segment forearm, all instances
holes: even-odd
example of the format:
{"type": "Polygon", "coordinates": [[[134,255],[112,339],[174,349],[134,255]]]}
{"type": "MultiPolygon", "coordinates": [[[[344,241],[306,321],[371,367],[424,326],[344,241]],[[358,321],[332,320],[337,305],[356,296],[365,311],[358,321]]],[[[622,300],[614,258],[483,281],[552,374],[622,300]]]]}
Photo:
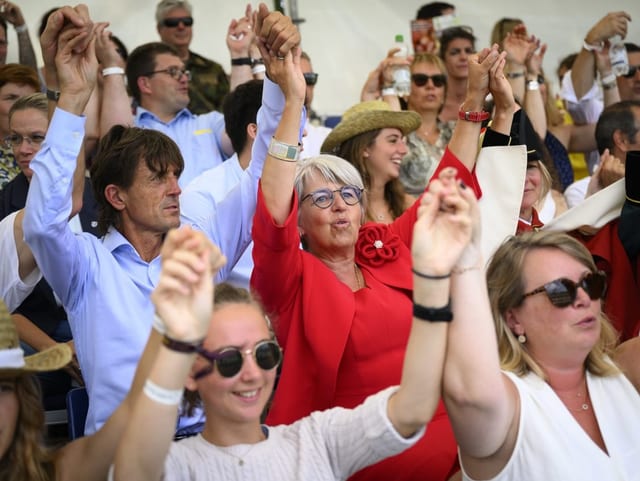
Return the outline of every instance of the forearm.
{"type": "MultiPolygon", "coordinates": [[[[448,146],[452,153],[466,166],[469,171],[473,171],[475,164],[478,146],[478,139],[481,128],[481,123],[459,119],[456,124],[453,134],[448,146]]],[[[484,94],[481,92],[470,92],[461,107],[461,111],[477,112],[482,111],[483,107],[484,94]]]]}
{"type": "MultiPolygon", "coordinates": [[[[297,163],[282,160],[267,154],[263,171],[261,183],[266,206],[277,224],[282,225],[291,210],[291,200],[297,163]]],[[[298,142],[300,126],[300,113],[303,107],[303,99],[287,99],[281,120],[274,134],[274,138],[278,141],[293,146],[297,146],[298,142]]]]}
{"type": "MultiPolygon", "coordinates": [[[[232,65],[231,69],[231,73],[229,79],[230,87],[230,91],[234,91],[237,86],[247,82],[253,79],[252,68],[250,65],[232,65]]],[[[248,59],[248,53],[247,56],[248,59]]]]}
{"type": "Polygon", "coordinates": [[[19,63],[26,66],[31,67],[34,71],[38,71],[37,59],[35,53],[30,37],[28,29],[23,31],[17,32],[19,51],[19,63]]]}
{"type": "MultiPolygon", "coordinates": [[[[543,99],[539,88],[533,89],[528,84],[524,99],[524,109],[535,131],[541,139],[545,138],[547,131],[547,122],[543,99]]],[[[536,77],[531,77],[532,81],[536,77]]]]}
{"type": "Polygon", "coordinates": [[[12,314],[11,317],[16,327],[20,340],[39,352],[56,344],[56,342],[27,318],[21,314],[12,314]]]}
{"type": "Polygon", "coordinates": [[[496,336],[483,271],[478,260],[476,265],[463,266],[473,268],[452,276],[452,304],[454,319],[449,330],[443,384],[443,396],[459,443],[462,449],[469,454],[480,457],[493,453],[502,443],[511,417],[504,383],[500,369],[496,336]]]}
{"type": "Polygon", "coordinates": [[[134,122],[131,106],[129,98],[124,81],[124,76],[115,74],[104,77],[100,113],[99,133],[100,137],[104,136],[114,125],[132,126],[134,122]]]}
{"type": "Polygon", "coordinates": [[[18,260],[18,270],[21,281],[25,279],[37,268],[37,266],[35,259],[31,250],[24,240],[23,227],[22,229],[24,214],[24,208],[18,212],[14,221],[14,239],[18,260]]]}
{"type": "MultiPolygon", "coordinates": [[[[143,479],[148,480],[159,480],[163,474],[164,461],[172,443],[178,411],[176,405],[169,405],[153,400],[144,393],[138,397],[119,446],[115,458],[115,480],[143,479]]],[[[171,351],[165,347],[160,347],[158,354],[153,365],[148,379],[153,383],[164,389],[173,390],[183,389],[184,384],[196,354],[188,354],[171,351]]]]}
{"type": "Polygon", "coordinates": [[[571,80],[577,101],[580,100],[593,86],[595,79],[595,61],[593,53],[582,48],[579,53],[571,68],[571,80]]]}
{"type": "MultiPolygon", "coordinates": [[[[400,389],[389,401],[388,415],[396,430],[403,436],[408,437],[422,427],[431,419],[439,401],[442,385],[442,374],[446,349],[446,340],[449,322],[435,322],[414,318],[405,354],[400,389]]],[[[414,303],[421,306],[437,308],[446,306],[449,301],[449,279],[437,280],[427,280],[414,275],[414,303]]]]}

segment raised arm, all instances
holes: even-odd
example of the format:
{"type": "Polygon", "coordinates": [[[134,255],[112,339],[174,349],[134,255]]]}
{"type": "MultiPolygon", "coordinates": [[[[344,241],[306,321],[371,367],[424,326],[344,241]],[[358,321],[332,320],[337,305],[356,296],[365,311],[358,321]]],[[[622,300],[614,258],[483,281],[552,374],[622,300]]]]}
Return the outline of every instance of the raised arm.
{"type": "Polygon", "coordinates": [[[237,62],[238,59],[251,59],[250,52],[251,45],[255,37],[252,24],[253,20],[253,14],[251,4],[247,4],[244,16],[237,19],[231,20],[227,32],[226,43],[229,50],[231,60],[230,91],[234,90],[237,86],[246,82],[253,78],[252,69],[252,64],[237,62]],[[233,63],[235,58],[236,64],[233,63]]]}
{"type": "Polygon", "coordinates": [[[30,67],[37,72],[38,68],[36,56],[31,40],[26,22],[18,5],[8,1],[4,1],[2,16],[8,23],[12,24],[15,29],[18,40],[19,54],[19,63],[30,67]]]}
{"type": "Polygon", "coordinates": [[[604,43],[609,39],[615,35],[619,35],[623,38],[626,37],[627,29],[627,24],[631,19],[630,15],[623,11],[609,13],[598,21],[587,33],[584,39],[583,45],[571,69],[571,80],[575,94],[576,99],[579,101],[593,86],[595,79],[595,74],[596,66],[595,62],[594,51],[603,47],[604,43]]]}
{"type": "Polygon", "coordinates": [[[455,322],[450,324],[443,382],[443,396],[456,438],[460,447],[461,459],[469,475],[477,479],[488,479],[494,476],[507,460],[515,442],[514,432],[518,401],[515,388],[501,372],[495,330],[484,276],[479,217],[476,212],[474,219],[473,240],[453,270],[451,282],[451,300],[455,322]]]}
{"type": "Polygon", "coordinates": [[[405,355],[400,389],[388,402],[388,415],[395,428],[401,435],[408,437],[424,426],[432,416],[440,399],[443,367],[446,349],[446,338],[450,319],[449,292],[451,271],[471,238],[471,205],[476,201],[471,189],[456,181],[454,169],[448,168],[441,173],[439,179],[435,179],[430,183],[428,192],[422,196],[415,225],[412,244],[414,317],[405,355]],[[462,195],[462,191],[468,191],[470,195],[462,195]]]}
{"type": "Polygon", "coordinates": [[[103,76],[101,95],[99,100],[100,104],[99,115],[99,137],[103,136],[115,125],[132,126],[134,122],[130,99],[126,88],[124,70],[125,64],[123,59],[118,53],[114,44],[110,40],[111,33],[104,25],[97,29],[96,42],[96,54],[102,71],[113,72],[117,69],[122,69],[122,73],[113,73],[103,76]]]}
{"type": "MultiPolygon", "coordinates": [[[[213,246],[202,233],[185,227],[169,232],[162,249],[162,270],[158,284],[152,295],[157,314],[164,324],[167,338],[181,343],[195,346],[201,344],[208,331],[213,308],[213,276],[226,260],[217,247],[213,246]]],[[[170,349],[163,343],[157,354],[144,387],[144,395],[138,397],[116,454],[114,475],[116,480],[157,480],[161,478],[165,459],[172,442],[181,394],[197,352],[179,352],[170,349]]]]}
{"type": "MultiPolygon", "coordinates": [[[[272,14],[268,16],[268,10],[265,5],[261,4],[257,13],[256,30],[258,37],[258,43],[269,77],[279,85],[285,97],[285,104],[281,119],[273,137],[274,141],[289,146],[294,149],[298,148],[301,123],[301,114],[304,104],[306,85],[300,69],[300,50],[298,46],[283,55],[280,50],[282,43],[277,40],[285,35],[284,28],[289,28],[289,23],[285,21],[284,17],[272,14]],[[281,23],[284,29],[278,28],[281,23]]],[[[292,195],[297,164],[295,160],[285,158],[284,154],[275,153],[269,148],[262,174],[261,186],[266,206],[277,224],[283,225],[291,210],[292,195]]]]}
{"type": "Polygon", "coordinates": [[[393,85],[393,71],[396,65],[410,65],[410,61],[405,58],[401,58],[393,56],[401,49],[397,48],[393,48],[388,51],[387,55],[380,63],[368,76],[363,86],[360,98],[361,102],[380,99],[386,101],[393,109],[397,111],[401,110],[400,102],[393,85]]]}

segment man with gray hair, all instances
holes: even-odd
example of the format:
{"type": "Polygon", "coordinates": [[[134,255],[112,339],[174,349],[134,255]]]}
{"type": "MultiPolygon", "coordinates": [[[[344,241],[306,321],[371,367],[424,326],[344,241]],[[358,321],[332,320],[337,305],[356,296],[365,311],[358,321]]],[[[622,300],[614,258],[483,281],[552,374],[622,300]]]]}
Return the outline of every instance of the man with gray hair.
{"type": "MultiPolygon", "coordinates": [[[[188,108],[193,114],[201,114],[216,110],[221,111],[223,98],[230,90],[230,81],[225,71],[221,65],[189,50],[193,35],[193,9],[188,0],[162,0],[156,7],[156,18],[157,30],[162,42],[171,46],[177,51],[180,58],[184,63],[185,69],[191,72],[191,80],[189,84],[189,93],[190,101],[188,108]]],[[[247,74],[243,82],[251,79],[250,68],[246,68],[247,74]]],[[[248,58],[248,51],[244,56],[248,58]]]]}

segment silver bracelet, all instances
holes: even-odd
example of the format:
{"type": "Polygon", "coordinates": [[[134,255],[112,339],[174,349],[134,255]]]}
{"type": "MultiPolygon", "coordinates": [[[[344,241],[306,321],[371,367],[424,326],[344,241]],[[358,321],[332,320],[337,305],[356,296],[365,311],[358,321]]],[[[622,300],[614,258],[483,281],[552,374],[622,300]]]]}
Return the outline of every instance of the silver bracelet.
{"type": "Polygon", "coordinates": [[[144,394],[151,400],[163,405],[172,406],[177,406],[181,401],[183,394],[183,389],[167,389],[159,386],[149,379],[147,379],[143,388],[144,394]]]}

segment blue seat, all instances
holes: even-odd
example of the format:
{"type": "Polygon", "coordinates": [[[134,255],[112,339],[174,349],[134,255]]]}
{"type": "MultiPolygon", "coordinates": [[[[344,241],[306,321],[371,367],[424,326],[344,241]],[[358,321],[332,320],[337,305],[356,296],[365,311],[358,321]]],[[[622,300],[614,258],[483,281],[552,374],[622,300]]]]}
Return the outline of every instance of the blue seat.
{"type": "Polygon", "coordinates": [[[84,435],[85,424],[89,402],[87,392],[85,387],[78,387],[70,390],[67,394],[66,402],[68,423],[69,439],[73,440],[84,435]]]}
{"type": "Polygon", "coordinates": [[[333,115],[335,116],[327,116],[324,121],[324,126],[331,128],[335,128],[337,124],[341,121],[342,116],[338,115],[333,115]]]}

